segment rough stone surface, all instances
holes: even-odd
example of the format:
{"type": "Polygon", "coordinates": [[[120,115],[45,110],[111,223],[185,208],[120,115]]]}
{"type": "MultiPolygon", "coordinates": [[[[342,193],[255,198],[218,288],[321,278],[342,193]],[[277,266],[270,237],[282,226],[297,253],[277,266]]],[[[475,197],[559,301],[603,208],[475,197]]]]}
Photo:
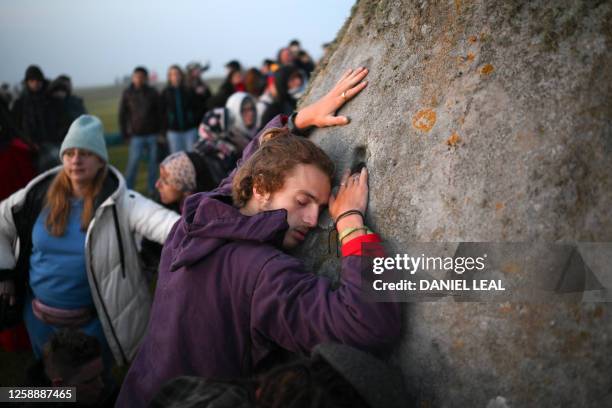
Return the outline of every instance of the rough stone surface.
{"type": "MultiPolygon", "coordinates": [[[[329,90],[347,68],[362,65],[370,68],[368,88],[340,111],[353,119],[349,126],[317,131],[313,137],[342,168],[361,160],[368,164],[371,184],[368,224],[397,249],[410,242],[543,242],[612,241],[612,1],[422,1],[360,0],[334,43],[334,50],[322,64],[303,103],[313,101],[329,90]]],[[[391,359],[401,366],[419,407],[556,406],[597,407],[612,406],[612,304],[569,301],[555,304],[473,303],[434,302],[404,304],[403,336],[391,359]]],[[[320,232],[310,237],[302,251],[306,263],[325,275],[334,276],[338,260],[328,254],[326,227],[330,224],[323,218],[320,232]]]]}

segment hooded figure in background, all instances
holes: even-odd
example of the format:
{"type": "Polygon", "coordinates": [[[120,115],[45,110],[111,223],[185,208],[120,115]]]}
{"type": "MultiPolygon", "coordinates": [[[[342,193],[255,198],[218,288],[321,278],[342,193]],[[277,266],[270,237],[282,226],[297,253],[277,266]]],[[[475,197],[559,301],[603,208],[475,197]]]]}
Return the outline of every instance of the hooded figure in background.
{"type": "Polygon", "coordinates": [[[227,74],[225,79],[216,94],[208,99],[207,104],[208,111],[212,109],[225,106],[230,96],[236,92],[240,92],[245,91],[244,79],[241,64],[236,60],[232,60],[225,65],[225,67],[227,74]]]}
{"type": "Polygon", "coordinates": [[[55,138],[59,140],[63,140],[71,124],[80,116],[87,113],[84,103],[82,98],[73,95],[71,79],[66,75],[61,75],[52,81],[48,88],[47,93],[51,101],[52,110],[57,122],[56,133],[55,138]]]}
{"type": "Polygon", "coordinates": [[[258,107],[261,111],[261,118],[257,123],[266,124],[278,114],[290,115],[296,108],[297,102],[304,93],[307,85],[307,78],[305,74],[295,66],[283,66],[273,74],[274,80],[269,82],[268,88],[265,95],[260,98],[260,103],[258,107]]]}
{"type": "Polygon", "coordinates": [[[52,105],[52,101],[48,95],[49,82],[39,67],[31,64],[26,70],[25,74],[23,91],[12,107],[12,114],[13,120],[19,131],[20,137],[29,142],[38,150],[37,172],[42,172],[55,165],[62,139],[57,132],[58,123],[52,105]]]}
{"type": "Polygon", "coordinates": [[[243,92],[237,92],[228,99],[225,108],[216,108],[205,114],[198,130],[200,140],[195,145],[194,150],[206,159],[207,166],[216,186],[234,168],[237,160],[241,155],[244,149],[257,133],[256,120],[257,116],[255,99],[247,93],[243,92]]]}

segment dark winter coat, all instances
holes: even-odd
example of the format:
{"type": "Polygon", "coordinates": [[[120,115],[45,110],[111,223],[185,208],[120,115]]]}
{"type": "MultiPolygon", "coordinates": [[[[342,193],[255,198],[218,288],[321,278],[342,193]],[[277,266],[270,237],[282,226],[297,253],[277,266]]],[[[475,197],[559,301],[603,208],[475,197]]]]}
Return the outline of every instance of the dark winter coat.
{"type": "Polygon", "coordinates": [[[297,102],[289,93],[288,85],[289,79],[292,75],[300,71],[294,66],[284,66],[274,73],[274,81],[277,92],[277,95],[272,103],[268,105],[262,116],[261,123],[267,123],[278,114],[289,115],[295,110],[297,102]]]}
{"type": "Polygon", "coordinates": [[[70,88],[62,81],[56,80],[51,83],[47,92],[51,102],[51,108],[56,121],[56,132],[55,139],[61,142],[64,138],[72,122],[80,116],[87,113],[84,103],[82,98],[72,94],[70,88]],[[64,92],[64,96],[56,96],[54,93],[58,91],[64,92]]]}
{"type": "Polygon", "coordinates": [[[177,108],[176,88],[168,86],[162,91],[161,98],[161,105],[163,121],[163,126],[164,130],[184,131],[197,127],[201,118],[197,116],[199,110],[198,106],[198,102],[194,93],[191,89],[184,87],[177,88],[180,96],[181,112],[181,116],[179,119],[179,112],[177,108]]]}
{"type": "Polygon", "coordinates": [[[195,100],[195,113],[196,121],[199,121],[206,112],[207,108],[208,100],[211,98],[212,94],[207,84],[200,78],[196,78],[191,80],[192,81],[187,80],[187,87],[193,92],[195,100]]]}
{"type": "Polygon", "coordinates": [[[207,104],[207,110],[211,110],[215,108],[224,107],[226,103],[230,96],[236,92],[245,90],[243,86],[239,86],[238,88],[231,83],[231,79],[235,71],[230,71],[221,85],[219,89],[216,94],[209,98],[207,104]]]}
{"type": "Polygon", "coordinates": [[[120,103],[119,117],[120,130],[124,138],[128,138],[134,135],[146,135],[158,133],[162,132],[162,121],[159,92],[154,88],[145,84],[142,88],[137,89],[131,84],[123,93],[120,103]]]}
{"type": "Polygon", "coordinates": [[[61,143],[62,139],[58,137],[57,129],[58,125],[56,116],[53,101],[47,94],[48,81],[44,81],[42,89],[38,92],[34,93],[29,91],[26,87],[19,98],[15,102],[12,108],[12,113],[13,121],[17,127],[21,137],[28,141],[39,145],[43,143],[61,143]]]}
{"type": "MultiPolygon", "coordinates": [[[[192,375],[210,378],[235,378],[250,376],[259,364],[276,349],[280,348],[294,352],[308,353],[320,342],[339,342],[365,349],[385,347],[399,336],[400,318],[398,305],[391,303],[367,303],[361,296],[360,256],[349,256],[342,258],[342,275],[339,289],[332,291],[330,279],[307,272],[300,260],[283,252],[279,246],[288,227],[286,209],[269,211],[246,217],[233,205],[230,197],[233,172],[214,192],[196,194],[186,199],[181,219],[173,228],[163,249],[158,282],[148,332],[125,380],[117,403],[117,407],[141,407],[146,405],[167,380],[182,375],[192,375]]],[[[258,147],[259,136],[244,150],[243,158],[248,158],[258,147]]],[[[267,126],[281,127],[279,116],[267,126]]]]}

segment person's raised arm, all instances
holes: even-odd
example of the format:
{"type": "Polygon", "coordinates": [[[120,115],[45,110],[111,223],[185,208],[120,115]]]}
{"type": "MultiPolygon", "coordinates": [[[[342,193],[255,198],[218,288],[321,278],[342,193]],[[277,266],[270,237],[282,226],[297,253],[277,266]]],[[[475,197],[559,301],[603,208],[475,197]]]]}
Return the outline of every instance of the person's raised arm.
{"type": "MultiPolygon", "coordinates": [[[[367,81],[364,80],[368,73],[368,68],[361,67],[354,70],[352,69],[347,70],[333,88],[323,97],[311,104],[299,110],[294,117],[294,123],[297,129],[306,129],[314,127],[323,128],[321,127],[340,126],[345,125],[349,123],[349,119],[345,116],[336,116],[336,112],[347,102],[360,93],[367,85],[367,81]]],[[[238,162],[236,168],[231,172],[229,176],[222,180],[216,191],[225,194],[231,194],[232,181],[237,168],[255,152],[259,146],[260,137],[270,128],[281,127],[287,125],[287,118],[282,115],[278,115],[269,122],[263,128],[244,150],[241,158],[238,162]]]]}
{"type": "Polygon", "coordinates": [[[347,70],[333,88],[324,96],[312,104],[305,107],[299,110],[295,118],[295,124],[298,129],[306,129],[310,127],[316,127],[320,128],[324,127],[345,125],[349,123],[348,117],[344,116],[337,116],[336,113],[343,105],[361,92],[367,85],[367,81],[364,80],[368,73],[368,68],[361,67],[354,70],[351,69],[347,70]]]}

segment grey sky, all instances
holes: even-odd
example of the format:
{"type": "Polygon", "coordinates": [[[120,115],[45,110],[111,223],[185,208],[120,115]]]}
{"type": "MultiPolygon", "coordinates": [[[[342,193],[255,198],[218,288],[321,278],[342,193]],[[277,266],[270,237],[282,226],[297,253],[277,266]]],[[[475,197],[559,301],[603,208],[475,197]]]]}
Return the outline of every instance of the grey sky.
{"type": "Polygon", "coordinates": [[[70,74],[76,87],[112,83],[117,76],[130,73],[135,65],[144,65],[164,78],[167,67],[175,62],[183,65],[192,60],[211,61],[211,69],[207,76],[222,76],[224,63],[236,57],[246,66],[259,66],[264,58],[275,57],[277,50],[294,38],[300,39],[303,47],[316,59],[322,55],[321,44],[332,40],[348,16],[354,0],[263,1],[243,0],[224,1],[184,0],[114,0],[96,1],[74,0],[0,0],[0,81],[15,83],[21,80],[28,65],[34,63],[39,65],[47,77],[52,78],[62,73],[70,74]]]}

